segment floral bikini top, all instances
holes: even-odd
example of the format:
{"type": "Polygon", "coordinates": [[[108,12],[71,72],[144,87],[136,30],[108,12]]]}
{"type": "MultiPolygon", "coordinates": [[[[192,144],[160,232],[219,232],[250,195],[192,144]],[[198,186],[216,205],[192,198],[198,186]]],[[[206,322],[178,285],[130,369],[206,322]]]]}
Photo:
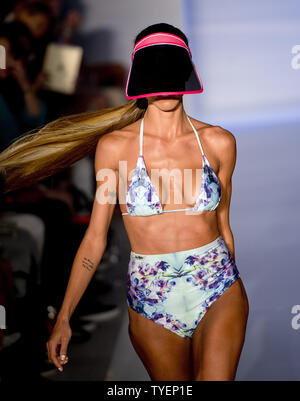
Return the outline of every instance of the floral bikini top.
{"type": "Polygon", "coordinates": [[[122,215],[141,216],[146,216],[160,214],[168,212],[194,211],[195,212],[215,210],[220,203],[221,195],[221,187],[219,181],[203,151],[198,134],[189,117],[187,117],[194,131],[202,153],[202,179],[200,193],[193,208],[190,208],[163,210],[159,197],[148,175],[142,151],[144,118],[142,118],[140,129],[140,152],[134,172],[126,196],[126,203],[127,213],[122,213],[122,215]]]}

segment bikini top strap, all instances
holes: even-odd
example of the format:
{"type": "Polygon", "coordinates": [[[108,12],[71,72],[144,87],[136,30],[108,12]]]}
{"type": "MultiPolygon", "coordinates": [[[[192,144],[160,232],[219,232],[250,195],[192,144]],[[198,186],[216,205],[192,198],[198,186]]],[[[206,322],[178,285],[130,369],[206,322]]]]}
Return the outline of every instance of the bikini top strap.
{"type": "Polygon", "coordinates": [[[144,116],[141,121],[140,128],[140,139],[139,137],[140,141],[139,141],[140,143],[140,150],[139,155],[143,155],[143,130],[144,120],[144,116]]]}
{"type": "Polygon", "coordinates": [[[204,154],[204,153],[199,137],[198,133],[191,121],[188,115],[186,115],[190,124],[192,127],[195,133],[198,143],[202,153],[203,156],[204,154]]]}

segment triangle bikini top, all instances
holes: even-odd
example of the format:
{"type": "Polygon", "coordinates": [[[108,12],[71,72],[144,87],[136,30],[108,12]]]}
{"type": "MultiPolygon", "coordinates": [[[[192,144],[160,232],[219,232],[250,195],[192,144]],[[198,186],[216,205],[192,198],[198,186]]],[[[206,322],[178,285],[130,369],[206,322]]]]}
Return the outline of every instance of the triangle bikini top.
{"type": "Polygon", "coordinates": [[[144,118],[142,118],[140,128],[140,153],[138,157],[137,164],[127,191],[126,198],[126,203],[127,213],[122,213],[122,215],[141,216],[146,216],[160,214],[170,212],[194,211],[195,212],[215,210],[220,203],[221,195],[221,187],[218,179],[209,162],[204,153],[197,131],[188,116],[187,117],[194,131],[200,148],[202,153],[202,179],[200,193],[193,208],[190,208],[163,210],[158,194],[151,182],[150,178],[147,172],[143,155],[143,132],[144,118]]]}

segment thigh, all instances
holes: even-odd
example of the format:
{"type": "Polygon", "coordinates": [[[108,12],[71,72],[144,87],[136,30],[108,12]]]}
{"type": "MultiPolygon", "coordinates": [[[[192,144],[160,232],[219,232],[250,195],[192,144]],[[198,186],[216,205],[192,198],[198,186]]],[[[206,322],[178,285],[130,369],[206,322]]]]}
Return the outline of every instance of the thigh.
{"type": "Polygon", "coordinates": [[[138,313],[128,306],[129,322],[129,327],[128,327],[130,339],[135,350],[146,369],[151,379],[157,381],[170,380],[187,381],[192,380],[192,369],[191,340],[188,338],[184,338],[159,324],[155,323],[150,319],[138,313]]]}
{"type": "Polygon", "coordinates": [[[238,278],[209,308],[197,327],[192,338],[192,350],[193,360],[194,380],[234,380],[238,364],[244,341],[248,315],[248,299],[242,281],[238,278]]]}

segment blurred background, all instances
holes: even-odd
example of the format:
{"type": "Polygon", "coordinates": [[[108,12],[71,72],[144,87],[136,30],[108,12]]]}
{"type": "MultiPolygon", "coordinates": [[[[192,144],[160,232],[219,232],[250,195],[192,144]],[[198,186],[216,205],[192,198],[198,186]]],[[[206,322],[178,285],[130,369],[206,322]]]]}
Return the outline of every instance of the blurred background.
{"type": "MultiPolygon", "coordinates": [[[[249,297],[250,311],[246,339],[237,374],[236,380],[300,380],[300,299],[299,282],[300,170],[299,154],[300,86],[300,4],[295,0],[286,1],[272,0],[245,2],[238,0],[168,0],[162,1],[114,0],[30,0],[2,1],[0,7],[0,44],[6,48],[6,69],[0,69],[0,151],[6,148],[14,139],[28,131],[63,115],[117,106],[127,101],[124,92],[135,37],[145,26],[165,21],[182,29],[189,39],[193,60],[203,81],[204,93],[184,96],[185,111],[196,119],[224,127],[234,134],[237,142],[237,161],[233,179],[230,221],[235,240],[236,261],[249,297]],[[51,43],[83,49],[75,90],[70,94],[44,88],[42,68],[47,47],[51,43]]],[[[21,380],[41,381],[90,380],[149,380],[147,373],[133,350],[127,331],[126,276],[130,247],[117,206],[109,229],[107,248],[95,275],[72,317],[71,324],[73,335],[68,351],[69,361],[62,374],[48,363],[45,344],[62,301],[74,257],[89,222],[95,188],[93,155],[83,159],[66,170],[34,185],[0,197],[0,304],[6,307],[6,328],[0,329],[0,381],[21,380]]]]}

